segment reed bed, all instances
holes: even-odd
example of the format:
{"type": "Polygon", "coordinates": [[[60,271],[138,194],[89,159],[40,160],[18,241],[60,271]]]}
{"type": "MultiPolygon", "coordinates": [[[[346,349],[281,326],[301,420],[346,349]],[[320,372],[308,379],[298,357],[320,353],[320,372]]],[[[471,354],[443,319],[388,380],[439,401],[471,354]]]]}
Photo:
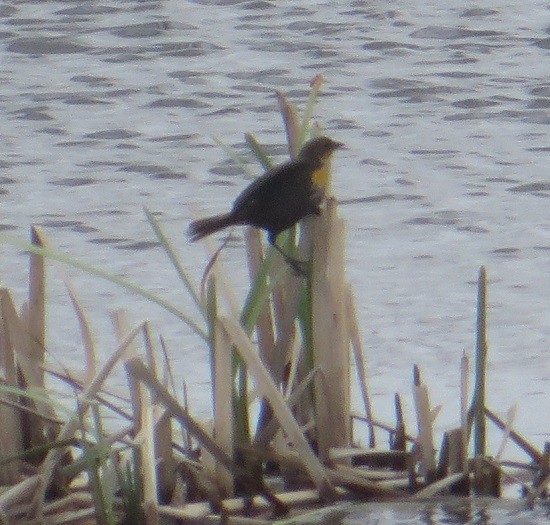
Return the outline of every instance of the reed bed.
{"type": "MultiPolygon", "coordinates": [[[[48,248],[41,232],[33,227],[30,244],[10,240],[30,253],[29,294],[27,304],[17,308],[8,289],[0,289],[1,439],[0,480],[0,520],[8,524],[69,523],[74,524],[267,523],[344,500],[372,501],[469,494],[499,496],[504,482],[515,481],[522,489],[527,505],[545,495],[550,479],[550,443],[540,452],[513,429],[513,418],[503,422],[485,402],[488,343],[486,338],[487,276],[485,268],[480,269],[478,289],[477,342],[472,373],[468,355],[463,355],[459,367],[461,408],[457,428],[445,432],[438,446],[433,425],[437,415],[418,366],[410,373],[417,428],[406,429],[399,395],[395,396],[395,418],[392,424],[378,419],[371,404],[364,351],[351,288],[344,272],[345,225],[335,201],[329,198],[321,216],[305,220],[298,229],[280,237],[287,251],[312,262],[307,277],[296,275],[275,250],[264,246],[257,230],[248,229],[244,235],[251,287],[243,305],[239,304],[220,259],[214,253],[201,286],[194,285],[154,214],[147,212],[148,220],[194,302],[199,320],[142,288],[48,248]],[[70,371],[48,364],[46,349],[45,259],[55,259],[111,280],[165,307],[203,339],[211,360],[213,421],[199,421],[187,407],[185,392],[175,389],[162,339],[146,321],[131,327],[124,312],[113,313],[119,341],[105,362],[100,363],[85,313],[69,286],[68,293],[81,329],[84,370],[70,371]],[[523,464],[509,462],[487,451],[486,436],[489,422],[501,431],[503,438],[522,449],[529,459],[523,464]],[[47,387],[49,374],[67,383],[76,392],[73,412],[62,417],[47,387]],[[109,376],[122,365],[129,379],[127,392],[116,392],[109,385],[109,376]],[[351,410],[351,382],[358,383],[363,409],[359,414],[351,410]],[[360,443],[353,434],[358,425],[366,425],[368,443],[360,443]],[[115,414],[121,423],[115,431],[105,425],[105,416],[115,414]],[[468,387],[473,373],[473,393],[468,387]]],[[[322,78],[316,77],[303,117],[281,93],[279,99],[292,155],[317,126],[310,121],[322,78]]],[[[255,137],[246,139],[264,167],[271,163],[255,137]]]]}

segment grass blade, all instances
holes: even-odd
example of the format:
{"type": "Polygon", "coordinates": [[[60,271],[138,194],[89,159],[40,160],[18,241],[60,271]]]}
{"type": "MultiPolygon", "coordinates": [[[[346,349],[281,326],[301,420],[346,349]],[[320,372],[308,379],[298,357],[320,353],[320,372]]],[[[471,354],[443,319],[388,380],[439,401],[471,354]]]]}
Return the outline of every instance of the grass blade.
{"type": "Polygon", "coordinates": [[[102,278],[141,296],[160,306],[164,309],[177,317],[186,324],[198,335],[206,341],[207,337],[205,331],[192,319],[179,308],[170,302],[138,285],[118,276],[55,250],[38,247],[12,236],[4,235],[0,235],[0,243],[9,244],[26,251],[31,252],[73,267],[102,278]]]}
{"type": "Polygon", "coordinates": [[[159,241],[164,249],[182,282],[198,308],[201,312],[203,307],[198,292],[189,277],[173,246],[164,232],[159,222],[152,212],[147,208],[145,206],[144,211],[149,222],[159,241]]]}
{"type": "Polygon", "coordinates": [[[262,166],[265,171],[266,171],[274,167],[274,163],[270,158],[266,150],[257,140],[251,133],[245,133],[245,139],[248,145],[255,156],[262,166]]]}
{"type": "Polygon", "coordinates": [[[314,77],[311,83],[311,89],[302,120],[300,127],[299,127],[297,139],[299,145],[302,145],[306,140],[310,128],[314,110],[317,100],[319,92],[324,81],[323,75],[319,74],[314,77]]]}

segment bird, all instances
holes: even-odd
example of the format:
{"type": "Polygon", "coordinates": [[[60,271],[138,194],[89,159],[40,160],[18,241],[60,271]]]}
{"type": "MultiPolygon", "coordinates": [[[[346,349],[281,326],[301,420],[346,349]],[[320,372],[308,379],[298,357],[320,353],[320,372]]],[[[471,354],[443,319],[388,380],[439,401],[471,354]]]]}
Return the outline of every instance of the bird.
{"type": "Polygon", "coordinates": [[[344,147],[344,144],[325,136],[319,136],[306,142],[296,157],[270,169],[246,187],[234,201],[231,211],[191,222],[188,231],[190,239],[193,242],[228,227],[238,225],[249,225],[267,231],[269,243],[277,249],[294,268],[296,261],[286,254],[275,242],[278,234],[288,229],[307,216],[321,214],[321,207],[329,181],[330,159],[335,150],[344,147]]]}

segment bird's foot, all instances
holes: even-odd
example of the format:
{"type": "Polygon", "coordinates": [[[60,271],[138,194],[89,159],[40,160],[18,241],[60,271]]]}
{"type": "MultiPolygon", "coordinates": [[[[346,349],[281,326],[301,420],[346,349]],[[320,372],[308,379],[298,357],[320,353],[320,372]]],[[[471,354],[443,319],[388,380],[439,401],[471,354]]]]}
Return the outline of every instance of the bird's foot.
{"type": "Polygon", "coordinates": [[[311,273],[311,261],[303,261],[290,256],[286,253],[275,243],[273,245],[276,249],[281,255],[296,275],[307,278],[311,273]]]}

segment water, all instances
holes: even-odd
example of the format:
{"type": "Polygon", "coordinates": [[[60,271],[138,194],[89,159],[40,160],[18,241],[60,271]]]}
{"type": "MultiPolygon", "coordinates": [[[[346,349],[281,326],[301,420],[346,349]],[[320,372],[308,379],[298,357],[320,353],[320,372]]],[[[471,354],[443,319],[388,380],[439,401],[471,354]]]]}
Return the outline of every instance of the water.
{"type": "Polygon", "coordinates": [[[295,523],[325,525],[429,525],[442,523],[446,524],[467,525],[535,525],[547,523],[549,516],[549,508],[544,504],[533,509],[528,509],[518,502],[508,502],[479,499],[461,499],[453,498],[413,502],[371,503],[363,505],[340,505],[317,514],[313,513],[308,517],[301,518],[295,523]]]}
{"type": "MultiPolygon", "coordinates": [[[[394,391],[404,394],[409,406],[413,363],[419,364],[431,389],[433,403],[445,406],[436,423],[439,430],[456,425],[459,362],[463,351],[472,352],[478,266],[487,265],[490,282],[490,405],[501,414],[518,403],[516,427],[540,447],[549,437],[548,421],[536,417],[550,406],[548,343],[550,339],[550,274],[547,269],[550,250],[549,104],[548,58],[550,41],[547,3],[541,0],[518,2],[480,1],[466,6],[464,2],[254,1],[126,1],[117,3],[37,0],[4,2],[0,10],[0,53],[1,230],[26,238],[30,224],[40,224],[52,243],[68,253],[140,283],[191,312],[192,306],[158,246],[141,209],[144,205],[156,213],[197,281],[207,261],[200,246],[188,244],[184,233],[192,217],[223,211],[248,181],[213,139],[217,138],[245,154],[243,132],[254,132],[279,161],[285,157],[284,138],[274,90],[282,90],[297,104],[304,104],[312,77],[319,72],[327,79],[316,111],[328,134],[349,146],[334,159],[334,191],[348,225],[347,262],[360,313],[376,415],[388,420],[394,391]]],[[[68,275],[90,315],[101,354],[111,354],[114,342],[107,311],[125,306],[132,320],[153,319],[165,337],[180,377],[189,382],[193,409],[202,415],[210,412],[207,350],[187,328],[148,303],[84,273],[53,265],[50,275],[49,345],[53,359],[79,366],[82,361],[77,324],[61,280],[68,275]]],[[[2,245],[1,278],[22,300],[26,288],[25,259],[15,249],[2,245]]],[[[227,248],[222,258],[242,293],[245,280],[240,245],[227,248]]],[[[260,172],[248,155],[252,172],[260,172]]]]}

